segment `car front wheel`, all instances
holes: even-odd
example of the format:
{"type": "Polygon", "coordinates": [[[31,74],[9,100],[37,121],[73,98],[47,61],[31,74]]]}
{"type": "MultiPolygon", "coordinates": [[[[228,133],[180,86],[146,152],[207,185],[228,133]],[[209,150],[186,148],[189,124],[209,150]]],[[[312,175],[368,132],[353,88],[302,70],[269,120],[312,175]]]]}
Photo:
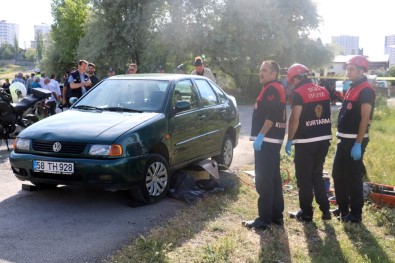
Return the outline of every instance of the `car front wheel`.
{"type": "Polygon", "coordinates": [[[233,146],[233,142],[230,136],[229,135],[225,135],[222,145],[221,152],[221,154],[212,158],[219,164],[219,169],[221,170],[225,170],[229,168],[232,162],[233,156],[233,151],[234,147],[233,146]]]}
{"type": "Polygon", "coordinates": [[[130,190],[132,197],[136,200],[145,203],[153,203],[163,198],[166,194],[169,188],[170,178],[169,166],[168,163],[162,156],[154,154],[150,156],[147,160],[144,171],[144,177],[142,181],[138,187],[130,190]]]}

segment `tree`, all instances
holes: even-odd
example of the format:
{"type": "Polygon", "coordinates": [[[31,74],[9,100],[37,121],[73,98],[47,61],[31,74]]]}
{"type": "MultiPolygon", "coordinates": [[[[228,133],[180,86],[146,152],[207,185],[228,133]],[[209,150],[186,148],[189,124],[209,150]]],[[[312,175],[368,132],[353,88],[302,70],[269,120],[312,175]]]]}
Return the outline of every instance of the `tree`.
{"type": "Polygon", "coordinates": [[[262,60],[273,59],[279,62],[280,66],[287,67],[300,59],[299,54],[303,53],[307,45],[314,46],[314,43],[308,40],[309,31],[318,27],[319,20],[315,5],[309,0],[296,1],[280,0],[248,0],[244,1],[234,0],[228,0],[226,3],[226,9],[222,12],[221,17],[216,23],[213,30],[209,34],[209,39],[206,48],[210,53],[215,64],[228,74],[234,78],[237,87],[245,88],[250,86],[251,78],[251,73],[257,72],[262,60]]]}
{"type": "Polygon", "coordinates": [[[29,61],[30,62],[35,62],[37,59],[37,53],[38,53],[36,49],[32,48],[28,48],[25,53],[25,60],[29,61]]]}
{"type": "Polygon", "coordinates": [[[15,53],[14,51],[14,47],[11,45],[7,43],[3,43],[0,48],[0,59],[8,60],[14,58],[15,53]]]}
{"type": "Polygon", "coordinates": [[[43,36],[41,31],[37,31],[36,33],[36,37],[35,37],[37,45],[37,49],[36,50],[37,54],[37,58],[39,62],[42,60],[43,54],[44,43],[43,42],[43,36]]]}
{"type": "Polygon", "coordinates": [[[73,66],[75,66],[79,58],[77,58],[77,49],[79,44],[79,40],[85,35],[85,22],[92,8],[88,4],[90,0],[52,0],[51,9],[52,7],[52,15],[54,19],[54,23],[52,26],[50,34],[50,46],[47,51],[43,63],[45,70],[58,74],[63,72],[73,66]]]}
{"type": "Polygon", "coordinates": [[[19,51],[19,43],[17,38],[15,34],[14,39],[14,59],[16,60],[18,59],[19,51]]]}

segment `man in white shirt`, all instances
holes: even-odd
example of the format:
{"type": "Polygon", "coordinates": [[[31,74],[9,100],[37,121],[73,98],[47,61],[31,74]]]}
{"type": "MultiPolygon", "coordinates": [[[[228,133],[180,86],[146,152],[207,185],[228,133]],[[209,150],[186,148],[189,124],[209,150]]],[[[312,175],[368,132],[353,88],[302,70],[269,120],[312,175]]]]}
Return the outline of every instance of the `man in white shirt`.
{"type": "Polygon", "coordinates": [[[56,102],[61,98],[60,95],[61,94],[59,86],[55,86],[57,85],[53,83],[52,84],[51,79],[50,80],[47,76],[44,80],[44,84],[43,88],[44,88],[52,92],[52,94],[50,98],[45,101],[45,106],[49,108],[49,112],[48,113],[49,115],[53,115],[56,114],[56,108],[57,104],[56,102]]]}

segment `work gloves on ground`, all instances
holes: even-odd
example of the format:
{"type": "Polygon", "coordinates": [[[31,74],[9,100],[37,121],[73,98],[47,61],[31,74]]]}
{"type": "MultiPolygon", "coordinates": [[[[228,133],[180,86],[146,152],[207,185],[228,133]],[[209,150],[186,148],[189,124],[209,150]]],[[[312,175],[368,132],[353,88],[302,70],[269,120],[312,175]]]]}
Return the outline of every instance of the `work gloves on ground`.
{"type": "Polygon", "coordinates": [[[361,160],[361,143],[354,143],[354,147],[353,145],[351,152],[351,156],[354,160],[355,161],[359,160],[360,158],[361,160]]]}
{"type": "Polygon", "coordinates": [[[265,137],[265,135],[261,133],[259,133],[255,140],[253,144],[253,147],[255,151],[261,151],[261,149],[264,137],[265,137]]]}
{"type": "Polygon", "coordinates": [[[291,154],[292,141],[287,141],[285,148],[285,152],[288,153],[286,154],[290,156],[291,154]]]}

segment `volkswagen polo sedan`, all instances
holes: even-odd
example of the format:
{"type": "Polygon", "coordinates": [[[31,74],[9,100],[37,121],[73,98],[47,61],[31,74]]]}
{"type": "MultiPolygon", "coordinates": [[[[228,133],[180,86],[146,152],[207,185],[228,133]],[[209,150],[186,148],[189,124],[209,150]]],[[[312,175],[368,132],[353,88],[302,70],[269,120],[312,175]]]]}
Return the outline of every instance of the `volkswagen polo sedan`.
{"type": "Polygon", "coordinates": [[[39,187],[55,187],[59,185],[79,185],[98,186],[108,190],[129,190],[134,198],[145,203],[155,202],[166,195],[172,175],[175,171],[192,163],[208,158],[213,158],[220,164],[227,167],[231,165],[234,148],[237,144],[241,126],[235,98],[227,94],[216,84],[205,77],[190,75],[166,74],[141,74],[137,75],[121,75],[108,78],[93,88],[71,106],[69,110],[44,119],[23,130],[15,140],[14,149],[10,155],[11,168],[18,179],[29,181],[39,187]]]}

